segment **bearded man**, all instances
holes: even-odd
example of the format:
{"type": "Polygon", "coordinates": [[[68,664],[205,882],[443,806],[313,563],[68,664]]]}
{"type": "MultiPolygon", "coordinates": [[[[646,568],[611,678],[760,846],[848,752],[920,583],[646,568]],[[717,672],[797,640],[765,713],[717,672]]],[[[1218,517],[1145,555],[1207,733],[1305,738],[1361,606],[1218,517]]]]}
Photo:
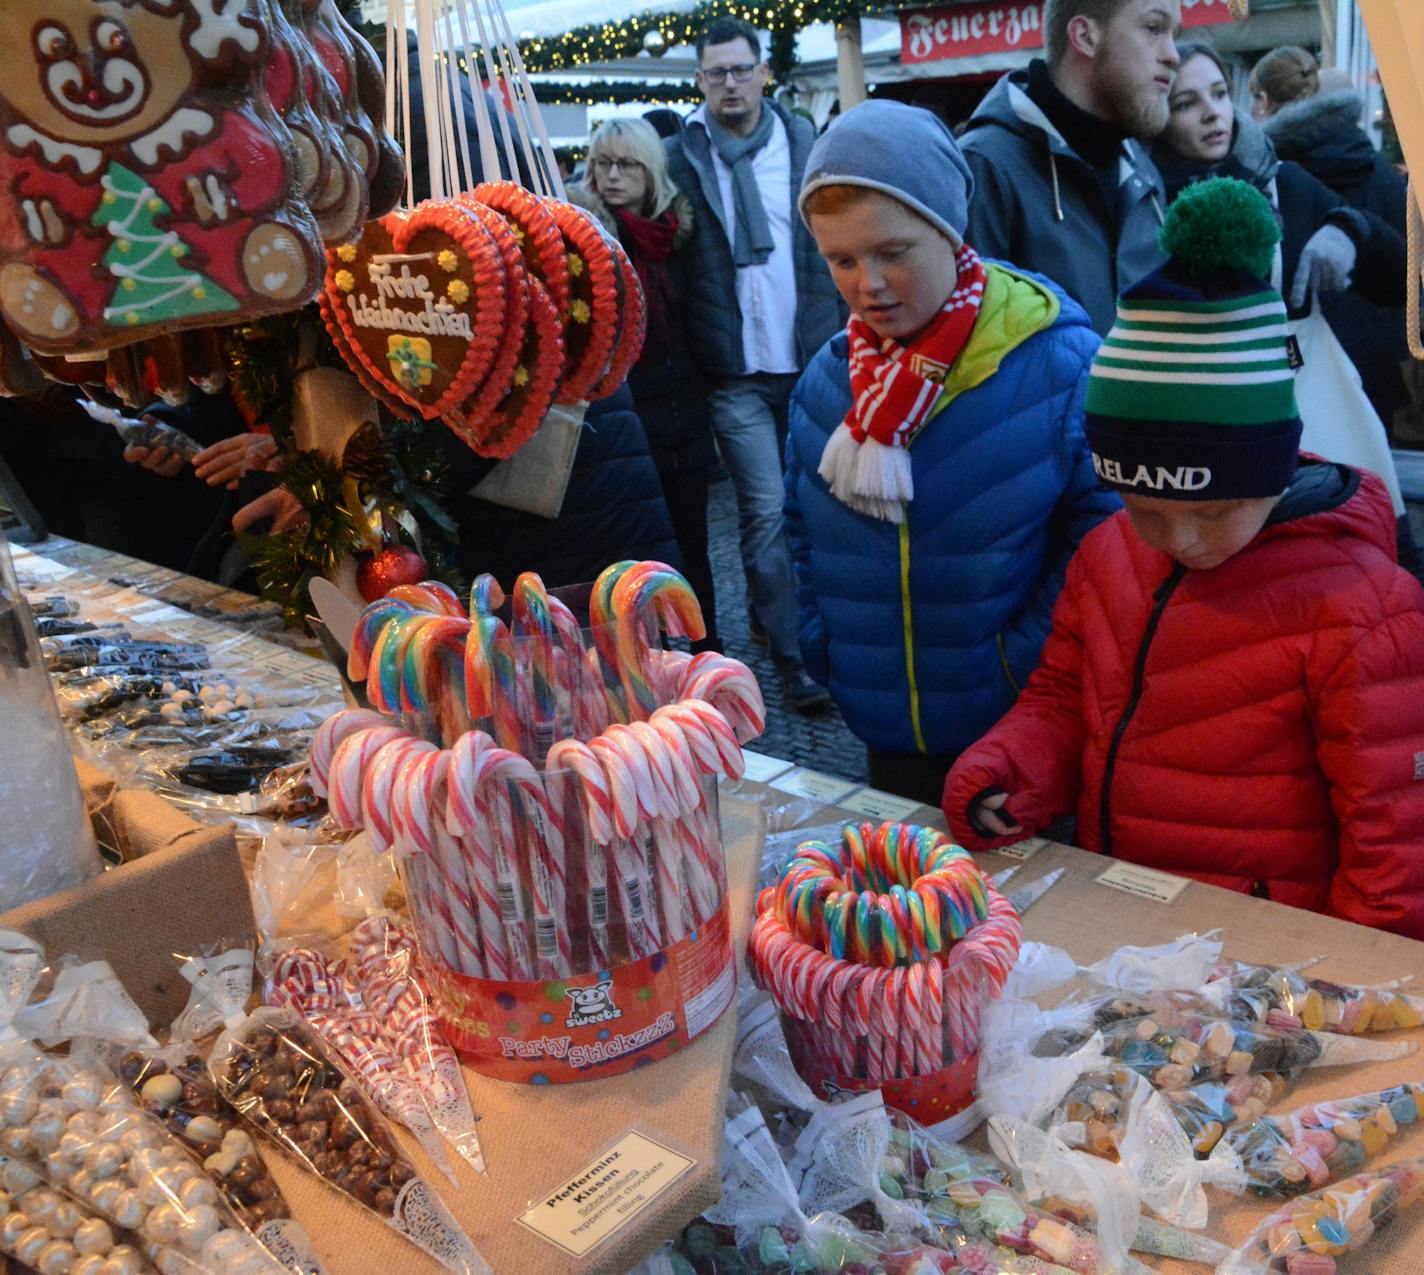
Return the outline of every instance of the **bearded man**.
{"type": "Polygon", "coordinates": [[[1143,144],[1164,131],[1169,115],[1168,98],[1179,62],[1174,37],[1180,18],[1180,0],[1047,0],[1043,16],[1046,57],[998,81],[968,123],[960,143],[976,180],[966,237],[980,252],[1048,275],[1084,306],[1100,336],[1114,323],[1117,295],[1163,263],[1156,235],[1167,205],[1163,183],[1143,144]]]}

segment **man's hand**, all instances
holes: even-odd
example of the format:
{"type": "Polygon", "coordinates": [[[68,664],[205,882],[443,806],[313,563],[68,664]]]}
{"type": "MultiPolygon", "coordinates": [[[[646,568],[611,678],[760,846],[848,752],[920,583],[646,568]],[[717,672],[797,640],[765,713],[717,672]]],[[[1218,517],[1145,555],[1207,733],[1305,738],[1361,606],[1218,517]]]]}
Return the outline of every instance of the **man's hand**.
{"type": "Polygon", "coordinates": [[[273,520],[271,529],[273,533],[287,531],[307,521],[306,511],[299,500],[284,488],[277,487],[245,505],[234,514],[231,525],[235,534],[242,534],[257,523],[269,518],[273,520]]]}
{"type": "Polygon", "coordinates": [[[235,490],[241,477],[249,472],[268,468],[276,453],[276,443],[270,435],[255,433],[245,433],[222,440],[198,453],[194,459],[195,475],[210,486],[226,485],[230,490],[235,490]]]}
{"type": "Polygon", "coordinates": [[[998,837],[1023,835],[1024,830],[1006,809],[1008,794],[999,790],[991,790],[972,801],[966,815],[970,824],[984,835],[998,837]]]}
{"type": "Polygon", "coordinates": [[[182,455],[161,445],[150,448],[140,447],[129,447],[124,450],[123,457],[125,461],[138,465],[165,478],[173,478],[181,471],[184,464],[182,455]]]}

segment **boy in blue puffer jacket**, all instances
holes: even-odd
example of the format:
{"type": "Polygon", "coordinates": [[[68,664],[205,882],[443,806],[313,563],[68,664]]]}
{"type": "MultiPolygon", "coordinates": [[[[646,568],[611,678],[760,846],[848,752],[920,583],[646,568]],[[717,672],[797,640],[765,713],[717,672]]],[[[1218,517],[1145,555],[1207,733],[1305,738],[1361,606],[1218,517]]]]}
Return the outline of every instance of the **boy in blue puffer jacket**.
{"type": "Polygon", "coordinates": [[[1120,505],[1098,486],[1082,431],[1088,370],[1099,342],[1084,311],[1050,281],[977,256],[962,240],[974,180],[947,127],[926,110],[880,100],[852,108],[818,141],[808,161],[799,207],[853,316],[848,328],[823,348],[801,377],[791,403],[785,483],[787,524],[798,576],[801,647],[809,672],[828,686],[852,731],[867,744],[871,784],[936,806],[951,762],[1007,710],[1037,662],[1068,561],[1082,536],[1120,505]]]}

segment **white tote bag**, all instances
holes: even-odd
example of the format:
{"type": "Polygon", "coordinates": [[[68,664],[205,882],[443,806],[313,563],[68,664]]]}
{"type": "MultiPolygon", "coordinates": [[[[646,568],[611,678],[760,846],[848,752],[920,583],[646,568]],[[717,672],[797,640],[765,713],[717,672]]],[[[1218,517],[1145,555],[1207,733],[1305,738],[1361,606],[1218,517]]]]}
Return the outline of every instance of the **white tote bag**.
{"type": "Polygon", "coordinates": [[[1373,472],[1385,483],[1397,517],[1406,511],[1385,428],[1364,391],[1358,371],[1315,303],[1307,315],[1289,322],[1303,362],[1296,375],[1296,398],[1303,425],[1301,448],[1330,460],[1373,472]]]}

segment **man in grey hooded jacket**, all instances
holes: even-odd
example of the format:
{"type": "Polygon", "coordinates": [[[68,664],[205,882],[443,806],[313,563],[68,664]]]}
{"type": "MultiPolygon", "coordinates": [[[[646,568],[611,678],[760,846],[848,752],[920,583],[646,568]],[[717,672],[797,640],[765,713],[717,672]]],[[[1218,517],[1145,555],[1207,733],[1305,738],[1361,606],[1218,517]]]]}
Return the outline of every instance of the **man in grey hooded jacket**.
{"type": "Polygon", "coordinates": [[[1163,263],[1156,237],[1166,206],[1162,181],[1142,142],[1157,137],[1168,121],[1167,99],[1178,63],[1173,34],[1180,20],[1180,0],[1048,0],[1043,16],[1047,60],[1036,59],[1027,70],[1007,74],[988,95],[968,123],[960,143],[977,183],[966,236],[981,252],[1048,275],[1086,308],[1098,334],[1106,334],[1114,321],[1117,295],[1163,263]]]}

